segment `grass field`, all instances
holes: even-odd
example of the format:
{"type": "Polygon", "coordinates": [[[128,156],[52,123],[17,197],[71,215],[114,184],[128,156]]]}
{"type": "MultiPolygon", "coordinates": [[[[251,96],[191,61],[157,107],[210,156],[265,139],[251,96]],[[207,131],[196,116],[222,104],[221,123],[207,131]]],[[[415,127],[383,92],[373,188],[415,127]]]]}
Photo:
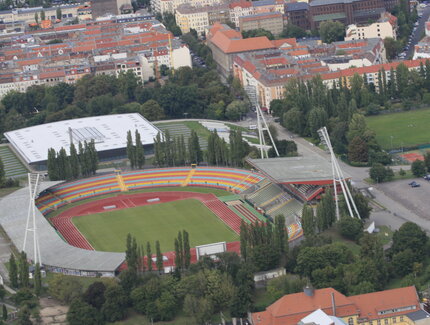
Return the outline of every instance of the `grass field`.
{"type": "Polygon", "coordinates": [[[190,247],[222,241],[233,241],[238,240],[238,236],[230,229],[211,211],[198,200],[187,199],[177,201],[113,211],[72,218],[73,222],[96,250],[104,251],[121,252],[125,251],[125,240],[128,233],[136,237],[138,243],[142,244],[148,241],[152,244],[153,252],[155,252],[155,241],[159,239],[162,252],[174,250],[174,239],[180,230],[186,229],[190,236],[190,247]]]}
{"type": "Polygon", "coordinates": [[[416,145],[426,144],[430,143],[430,133],[429,129],[430,117],[430,109],[423,109],[419,110],[416,110],[369,117],[365,118],[369,128],[375,131],[378,143],[385,149],[408,147],[416,145]]]}

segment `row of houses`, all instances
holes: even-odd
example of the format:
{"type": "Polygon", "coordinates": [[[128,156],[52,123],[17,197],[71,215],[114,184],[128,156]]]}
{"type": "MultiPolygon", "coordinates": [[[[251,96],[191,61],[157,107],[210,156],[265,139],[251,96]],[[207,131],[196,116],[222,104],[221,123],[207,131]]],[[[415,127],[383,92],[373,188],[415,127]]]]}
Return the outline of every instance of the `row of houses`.
{"type": "MultiPolygon", "coordinates": [[[[284,86],[290,78],[300,78],[305,79],[319,74],[325,83],[330,87],[341,78],[345,79],[347,85],[351,77],[356,73],[367,77],[369,83],[373,83],[377,86],[378,71],[382,69],[388,74],[391,68],[396,66],[401,62],[387,63],[384,43],[381,38],[375,38],[335,42],[331,44],[325,44],[317,40],[308,40],[299,42],[293,38],[287,39],[269,40],[266,36],[253,38],[243,39],[241,34],[237,31],[224,24],[215,23],[209,31],[207,37],[207,43],[211,50],[219,72],[225,78],[232,75],[239,79],[244,88],[254,87],[257,91],[257,96],[261,106],[269,108],[271,100],[283,98],[284,86]]],[[[421,61],[405,61],[406,65],[412,68],[418,68],[421,61]]]]}
{"type": "Polygon", "coordinates": [[[123,72],[132,71],[142,83],[156,77],[157,70],[163,65],[170,69],[177,69],[184,66],[192,67],[190,51],[187,46],[175,37],[158,21],[143,14],[131,14],[129,15],[111,16],[94,20],[81,24],[57,27],[47,30],[40,30],[27,33],[11,39],[4,40],[0,52],[0,98],[12,90],[24,92],[29,86],[44,84],[52,85],[59,82],[74,83],[85,75],[96,74],[118,75],[123,72]]]}

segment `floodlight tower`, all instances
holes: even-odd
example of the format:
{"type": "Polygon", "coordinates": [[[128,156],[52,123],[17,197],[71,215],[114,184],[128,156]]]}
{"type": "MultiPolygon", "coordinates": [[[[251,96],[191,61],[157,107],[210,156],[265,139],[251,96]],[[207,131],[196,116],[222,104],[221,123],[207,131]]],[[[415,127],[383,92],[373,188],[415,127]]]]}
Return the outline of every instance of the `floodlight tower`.
{"type": "Polygon", "coordinates": [[[331,160],[332,169],[333,177],[333,182],[335,198],[336,208],[336,217],[338,221],[340,218],[338,198],[337,184],[340,184],[343,194],[344,192],[345,201],[347,205],[350,216],[353,217],[361,218],[358,211],[347,183],[346,182],[342,170],[341,170],[336,157],[334,153],[328,133],[326,127],[324,127],[320,129],[319,128],[318,133],[322,143],[326,148],[329,152],[331,160]],[[354,216],[353,209],[355,213],[354,216]]]}
{"type": "Polygon", "coordinates": [[[29,233],[33,233],[33,259],[35,264],[37,263],[42,264],[38,236],[37,237],[36,214],[36,206],[35,201],[41,179],[41,175],[37,173],[28,173],[29,193],[29,203],[27,219],[23,245],[22,251],[25,251],[27,244],[27,237],[29,233]]]}
{"type": "Polygon", "coordinates": [[[269,135],[271,143],[275,151],[277,156],[279,157],[279,153],[265,118],[258,101],[258,94],[255,86],[248,85],[244,88],[247,93],[249,98],[252,105],[255,109],[257,116],[257,126],[259,139],[261,159],[268,158],[268,152],[264,149],[266,145],[264,134],[265,130],[269,135]]]}

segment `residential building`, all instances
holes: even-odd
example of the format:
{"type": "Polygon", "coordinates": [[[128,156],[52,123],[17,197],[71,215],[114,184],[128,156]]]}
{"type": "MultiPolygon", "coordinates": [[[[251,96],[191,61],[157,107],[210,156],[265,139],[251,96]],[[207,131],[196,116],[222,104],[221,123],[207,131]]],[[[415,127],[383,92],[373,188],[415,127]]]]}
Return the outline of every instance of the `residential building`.
{"type": "Polygon", "coordinates": [[[236,25],[234,26],[239,26],[239,18],[244,16],[248,16],[254,14],[254,8],[252,5],[252,1],[241,0],[239,1],[231,2],[229,5],[230,21],[234,23],[236,25]]]}
{"type": "Polygon", "coordinates": [[[381,14],[385,11],[390,11],[398,4],[398,0],[312,0],[309,4],[309,17],[311,25],[311,29],[317,29],[321,22],[329,20],[339,21],[345,25],[356,24],[366,24],[370,20],[376,20],[380,18],[381,14]]]}
{"type": "Polygon", "coordinates": [[[254,14],[266,13],[273,12],[278,12],[282,14],[286,13],[285,12],[285,4],[283,0],[260,0],[258,1],[252,1],[252,3],[254,10],[254,14]]]}
{"type": "Polygon", "coordinates": [[[309,11],[309,4],[305,2],[290,2],[285,4],[285,13],[287,22],[299,27],[305,30],[310,30],[309,11]]]}
{"type": "Polygon", "coordinates": [[[82,5],[78,4],[72,4],[68,5],[63,5],[46,8],[41,7],[21,8],[12,9],[10,10],[0,11],[0,20],[4,23],[11,23],[20,22],[26,25],[32,24],[36,23],[35,17],[36,13],[40,20],[43,11],[47,20],[51,20],[55,21],[57,18],[57,9],[60,9],[61,13],[61,20],[69,19],[82,18],[83,20],[88,19],[88,10],[91,14],[91,10],[89,6],[82,5]],[[82,15],[83,8],[87,8],[86,9],[87,14],[82,15]]]}
{"type": "Polygon", "coordinates": [[[264,29],[270,31],[273,35],[277,35],[281,33],[283,29],[283,15],[278,12],[269,12],[267,13],[262,13],[254,15],[244,16],[239,18],[239,27],[241,32],[246,31],[257,29],[264,29]]]}
{"type": "Polygon", "coordinates": [[[207,45],[211,48],[214,61],[217,63],[218,70],[223,78],[227,78],[233,71],[233,59],[235,55],[242,53],[248,53],[276,47],[272,43],[267,37],[259,37],[243,39],[241,33],[238,32],[223,24],[215,23],[210,29],[207,38],[207,45]]]}
{"type": "Polygon", "coordinates": [[[85,75],[94,74],[118,75],[123,72],[131,71],[139,78],[142,83],[156,77],[154,72],[157,65],[177,69],[183,66],[192,67],[190,51],[187,46],[165,29],[163,25],[144,12],[140,11],[134,14],[104,17],[84,24],[61,26],[54,26],[50,29],[32,31],[15,38],[14,41],[7,39],[0,40],[1,51],[0,56],[0,98],[13,89],[22,92],[32,85],[53,85],[60,82],[74,83],[85,75]],[[48,44],[51,39],[62,39],[63,43],[53,44],[48,44]]]}
{"type": "Polygon", "coordinates": [[[128,9],[127,8],[132,5],[130,0],[94,0],[96,1],[92,1],[92,5],[93,17],[96,18],[101,16],[110,15],[117,15],[122,13],[124,8],[128,9]]]}
{"type": "Polygon", "coordinates": [[[430,36],[426,36],[422,39],[415,45],[414,50],[414,54],[413,59],[426,58],[430,58],[430,36]]]}
{"type": "Polygon", "coordinates": [[[252,325],[274,325],[319,324],[328,315],[329,324],[337,324],[338,321],[349,325],[368,324],[386,325],[391,324],[401,325],[422,324],[430,324],[430,315],[421,308],[418,295],[414,286],[388,290],[347,297],[333,288],[320,289],[314,290],[308,287],[302,292],[284,296],[261,312],[252,313],[252,325]]]}
{"type": "Polygon", "coordinates": [[[384,39],[388,37],[395,39],[397,38],[397,18],[389,13],[385,11],[377,22],[371,24],[361,25],[356,25],[354,24],[347,26],[345,40],[353,40],[373,38],[380,38],[384,39]]]}
{"type": "Polygon", "coordinates": [[[161,13],[163,14],[168,12],[169,13],[175,14],[177,8],[182,5],[186,5],[192,7],[196,7],[215,6],[219,4],[223,4],[228,2],[225,0],[151,0],[150,2],[151,8],[154,13],[161,13]]]}

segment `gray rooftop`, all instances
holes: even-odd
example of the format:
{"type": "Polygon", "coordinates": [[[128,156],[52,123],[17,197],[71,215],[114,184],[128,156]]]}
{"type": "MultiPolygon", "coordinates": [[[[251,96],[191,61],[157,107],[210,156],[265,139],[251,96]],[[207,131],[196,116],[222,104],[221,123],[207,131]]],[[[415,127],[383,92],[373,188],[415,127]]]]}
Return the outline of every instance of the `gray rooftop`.
{"type": "MultiPolygon", "coordinates": [[[[36,225],[38,230],[38,234],[42,263],[45,265],[75,270],[102,272],[113,272],[120,266],[125,259],[125,253],[115,253],[86,250],[72,246],[63,241],[39,210],[36,209],[36,225]]],[[[18,250],[22,249],[24,239],[25,227],[29,199],[28,188],[26,187],[18,190],[0,200],[0,223],[18,250]]],[[[29,259],[33,259],[33,249],[32,240],[33,238],[30,234],[26,250],[27,255],[29,259]]],[[[43,182],[39,188],[39,192],[58,183],[59,182],[43,182]]]]}
{"type": "Polygon", "coordinates": [[[309,4],[305,2],[291,2],[286,4],[286,11],[288,12],[302,10],[308,10],[309,8],[309,4]]]}
{"type": "Polygon", "coordinates": [[[359,0],[314,0],[308,3],[311,6],[318,6],[327,5],[338,4],[351,3],[357,1],[361,1],[359,0]]]}
{"type": "Polygon", "coordinates": [[[430,319],[430,314],[423,310],[420,310],[410,313],[407,314],[408,318],[415,322],[424,319],[430,319]]]}
{"type": "Polygon", "coordinates": [[[261,159],[249,159],[247,160],[251,165],[278,182],[289,183],[312,181],[325,181],[332,180],[332,172],[331,163],[318,155],[314,155],[310,156],[292,157],[261,159]]]}

